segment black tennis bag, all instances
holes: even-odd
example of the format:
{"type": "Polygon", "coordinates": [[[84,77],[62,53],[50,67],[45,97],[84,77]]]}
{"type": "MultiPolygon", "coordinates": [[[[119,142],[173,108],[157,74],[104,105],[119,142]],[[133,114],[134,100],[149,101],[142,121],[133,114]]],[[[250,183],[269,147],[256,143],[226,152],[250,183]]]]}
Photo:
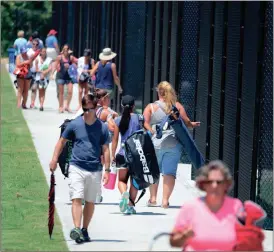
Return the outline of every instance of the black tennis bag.
{"type": "MultiPolygon", "coordinates": [[[[70,141],[67,141],[58,159],[58,163],[60,167],[61,171],[65,177],[66,178],[68,178],[69,170],[69,164],[72,152],[74,141],[68,140],[70,141]]],[[[62,134],[67,126],[72,120],[68,119],[67,118],[61,126],[60,127],[61,129],[60,138],[62,134]]]]}
{"type": "Polygon", "coordinates": [[[155,151],[153,143],[151,137],[148,132],[143,130],[139,130],[134,133],[126,140],[124,145],[126,162],[128,163],[129,171],[129,175],[131,176],[133,185],[137,190],[142,190],[150,186],[150,185],[158,183],[160,176],[160,172],[155,151]]]}

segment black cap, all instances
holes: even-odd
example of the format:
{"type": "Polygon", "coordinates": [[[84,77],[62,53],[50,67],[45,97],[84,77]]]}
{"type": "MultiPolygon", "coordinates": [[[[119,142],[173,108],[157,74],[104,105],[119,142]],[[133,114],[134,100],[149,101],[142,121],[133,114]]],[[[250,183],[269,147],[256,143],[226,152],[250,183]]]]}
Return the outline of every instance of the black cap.
{"type": "Polygon", "coordinates": [[[133,107],[135,103],[135,99],[134,97],[129,95],[126,95],[122,97],[122,101],[121,103],[124,108],[126,106],[133,107]]]}
{"type": "Polygon", "coordinates": [[[89,49],[85,49],[84,52],[84,56],[91,56],[91,50],[89,49]]]}
{"type": "Polygon", "coordinates": [[[34,31],[32,34],[32,38],[35,39],[35,38],[39,38],[39,32],[38,31],[34,31]]]}

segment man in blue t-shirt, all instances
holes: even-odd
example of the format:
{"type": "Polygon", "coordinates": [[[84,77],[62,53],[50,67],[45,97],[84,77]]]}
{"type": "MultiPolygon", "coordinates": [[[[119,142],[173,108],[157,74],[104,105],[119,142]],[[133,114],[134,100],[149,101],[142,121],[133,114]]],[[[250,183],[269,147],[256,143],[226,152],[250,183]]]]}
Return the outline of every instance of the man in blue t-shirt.
{"type": "Polygon", "coordinates": [[[86,94],[82,100],[82,106],[84,114],[79,116],[69,123],[56,145],[51,163],[50,164],[50,169],[53,173],[57,167],[58,158],[67,141],[74,139],[74,144],[72,150],[72,156],[70,162],[69,172],[70,184],[70,197],[72,201],[72,214],[75,228],[71,230],[70,237],[78,243],[90,240],[87,229],[94,211],[94,203],[96,200],[97,193],[99,193],[101,188],[102,174],[102,166],[100,157],[102,152],[105,162],[104,184],[107,184],[109,179],[110,165],[109,136],[108,129],[106,125],[97,119],[95,112],[97,101],[96,97],[91,94],[86,94]],[[83,224],[81,230],[82,208],[82,199],[86,200],[83,212],[83,224]]]}

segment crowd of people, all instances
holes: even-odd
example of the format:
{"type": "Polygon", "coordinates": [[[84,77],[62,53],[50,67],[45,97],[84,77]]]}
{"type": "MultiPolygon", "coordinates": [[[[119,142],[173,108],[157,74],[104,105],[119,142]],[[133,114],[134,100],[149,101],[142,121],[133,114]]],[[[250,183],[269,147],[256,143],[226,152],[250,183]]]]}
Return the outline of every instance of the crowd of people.
{"type": "MultiPolygon", "coordinates": [[[[165,209],[169,208],[169,200],[175,185],[178,164],[181,156],[182,146],[177,139],[174,129],[168,128],[164,130],[161,138],[156,137],[156,128],[169,113],[173,105],[176,107],[185,125],[192,128],[200,126],[200,122],[194,122],[189,119],[183,105],[177,101],[176,92],[170,83],[166,81],[160,82],[157,87],[158,99],[145,107],[143,114],[143,127],[140,123],[140,117],[135,112],[135,98],[129,95],[124,95],[121,102],[122,114],[120,115],[110,107],[110,101],[113,97],[113,90],[116,84],[119,92],[123,92],[116,69],[116,65],[112,61],[117,55],[109,48],[103,49],[99,56],[99,61],[95,63],[90,49],[85,49],[82,57],[76,58],[69,46],[65,44],[60,51],[55,30],[50,30],[44,46],[37,31],[29,41],[25,41],[23,31],[18,32],[18,38],[14,44],[16,51],[16,68],[27,67],[29,72],[23,78],[17,76],[18,88],[17,106],[26,109],[29,88],[31,91],[31,103],[30,108],[34,108],[37,90],[39,90],[40,111],[43,111],[46,89],[50,79],[55,79],[57,87],[57,95],[59,102],[58,112],[62,113],[67,112],[72,113],[70,104],[73,93],[73,85],[75,81],[79,84],[78,99],[79,103],[75,117],[68,125],[62,134],[55,147],[52,159],[49,165],[52,172],[56,170],[58,163],[58,158],[68,140],[74,140],[69,171],[69,193],[72,204],[72,214],[74,226],[70,233],[70,237],[78,243],[90,241],[88,227],[93,215],[97,196],[102,193],[101,180],[105,184],[109,182],[110,166],[111,162],[116,162],[120,168],[118,174],[118,188],[121,195],[119,206],[121,213],[131,215],[137,213],[134,204],[138,191],[132,184],[125,156],[125,151],[123,145],[129,136],[142,128],[150,132],[160,171],[163,177],[163,189],[161,207],[165,209]],[[64,86],[67,86],[67,97],[64,102],[64,86]],[[71,66],[76,70],[76,80],[73,76],[71,66]],[[82,211],[82,200],[86,201],[82,211]]],[[[206,195],[183,205],[179,213],[170,241],[171,246],[181,247],[186,251],[208,250],[215,251],[222,251],[235,250],[239,241],[236,226],[239,217],[244,211],[244,205],[240,200],[227,196],[233,185],[233,179],[228,168],[222,161],[212,161],[199,169],[199,174],[196,180],[196,184],[199,189],[205,191],[206,195]]],[[[158,190],[158,184],[152,184],[150,188],[150,196],[146,207],[156,207],[160,205],[156,201],[158,190]]],[[[244,241],[249,248],[262,243],[262,235],[250,236],[246,233],[247,238],[253,237],[244,241]]]]}

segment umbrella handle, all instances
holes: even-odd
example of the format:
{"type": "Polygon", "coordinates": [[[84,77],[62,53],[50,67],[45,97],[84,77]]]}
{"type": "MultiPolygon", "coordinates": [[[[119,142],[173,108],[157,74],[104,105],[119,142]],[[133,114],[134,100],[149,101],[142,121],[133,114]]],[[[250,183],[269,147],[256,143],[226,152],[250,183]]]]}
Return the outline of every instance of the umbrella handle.
{"type": "Polygon", "coordinates": [[[165,232],[161,232],[154,236],[150,242],[149,246],[148,251],[152,251],[153,246],[156,240],[158,240],[160,237],[165,236],[172,236],[173,234],[174,233],[165,232]]]}

